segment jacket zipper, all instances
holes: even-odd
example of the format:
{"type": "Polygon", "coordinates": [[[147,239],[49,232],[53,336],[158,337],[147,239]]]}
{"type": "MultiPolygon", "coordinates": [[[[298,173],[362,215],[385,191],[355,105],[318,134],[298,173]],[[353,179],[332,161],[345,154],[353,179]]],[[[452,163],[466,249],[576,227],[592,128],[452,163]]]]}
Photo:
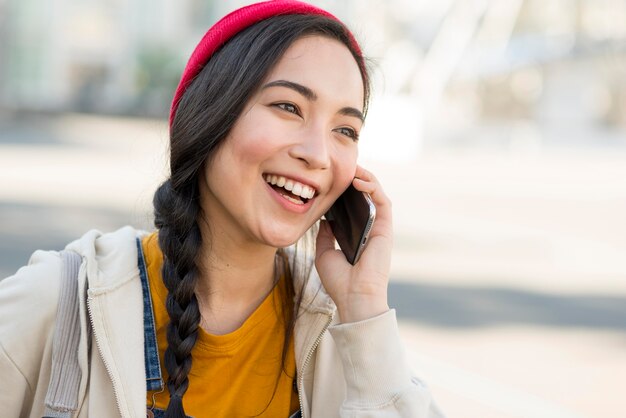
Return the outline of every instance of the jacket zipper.
{"type": "Polygon", "coordinates": [[[300,406],[301,417],[305,418],[303,407],[302,398],[302,394],[304,390],[303,386],[304,382],[304,372],[309,362],[312,357],[314,352],[321,341],[324,334],[329,327],[333,319],[334,314],[330,314],[327,322],[315,341],[308,353],[303,364],[301,372],[298,377],[298,395],[300,406]]]}
{"type": "Polygon", "coordinates": [[[91,305],[91,298],[87,297],[87,308],[91,325],[91,328],[95,337],[97,347],[99,353],[112,384],[118,411],[121,417],[125,416],[122,412],[121,403],[120,404],[118,389],[114,382],[113,374],[112,374],[110,366],[107,362],[103,354],[100,341],[94,327],[93,315],[91,305]]]}

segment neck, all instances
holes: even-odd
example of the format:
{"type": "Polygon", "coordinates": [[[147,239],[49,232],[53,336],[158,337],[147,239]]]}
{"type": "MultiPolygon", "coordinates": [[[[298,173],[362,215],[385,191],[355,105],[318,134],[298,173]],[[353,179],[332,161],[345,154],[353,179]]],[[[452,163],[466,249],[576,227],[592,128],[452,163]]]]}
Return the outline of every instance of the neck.
{"type": "Polygon", "coordinates": [[[235,238],[214,224],[202,231],[204,242],[199,254],[200,277],[197,283],[196,292],[202,317],[202,327],[213,334],[222,334],[234,331],[250,316],[272,290],[275,284],[275,262],[276,248],[235,238]]]}

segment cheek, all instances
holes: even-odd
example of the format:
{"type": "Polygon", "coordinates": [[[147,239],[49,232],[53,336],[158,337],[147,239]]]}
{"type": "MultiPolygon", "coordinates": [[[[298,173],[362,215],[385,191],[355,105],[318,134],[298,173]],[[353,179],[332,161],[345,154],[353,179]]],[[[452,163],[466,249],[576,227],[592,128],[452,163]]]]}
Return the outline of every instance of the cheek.
{"type": "Polygon", "coordinates": [[[347,151],[344,149],[342,153],[339,153],[336,159],[336,167],[334,176],[337,189],[344,190],[350,185],[355,175],[357,164],[357,154],[356,147],[352,150],[347,151]]]}
{"type": "Polygon", "coordinates": [[[262,121],[246,120],[246,123],[240,124],[237,128],[232,131],[228,140],[230,140],[230,151],[234,159],[245,164],[257,164],[271,157],[280,147],[280,139],[278,135],[267,122],[262,121]]]}
{"type": "Polygon", "coordinates": [[[321,214],[325,213],[332,204],[351,183],[354,177],[356,170],[357,153],[344,148],[341,153],[336,154],[334,159],[333,180],[332,188],[328,194],[327,199],[324,204],[325,208],[321,214]]]}
{"type": "Polygon", "coordinates": [[[258,138],[257,140],[251,140],[249,137],[244,140],[234,141],[231,148],[232,157],[233,161],[237,161],[245,165],[250,165],[257,163],[265,157],[266,153],[262,138],[258,138]]]}

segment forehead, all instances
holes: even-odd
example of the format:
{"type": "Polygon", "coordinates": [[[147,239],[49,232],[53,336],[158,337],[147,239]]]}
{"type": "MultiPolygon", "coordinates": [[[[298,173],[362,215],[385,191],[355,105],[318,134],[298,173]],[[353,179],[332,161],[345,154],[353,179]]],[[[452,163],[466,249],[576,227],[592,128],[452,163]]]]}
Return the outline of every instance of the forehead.
{"type": "Polygon", "coordinates": [[[297,40],[289,47],[270,72],[266,78],[266,82],[283,79],[301,84],[313,90],[318,97],[343,103],[362,110],[364,97],[364,86],[358,64],[349,49],[342,43],[337,40],[322,36],[316,35],[301,38],[297,40]]]}

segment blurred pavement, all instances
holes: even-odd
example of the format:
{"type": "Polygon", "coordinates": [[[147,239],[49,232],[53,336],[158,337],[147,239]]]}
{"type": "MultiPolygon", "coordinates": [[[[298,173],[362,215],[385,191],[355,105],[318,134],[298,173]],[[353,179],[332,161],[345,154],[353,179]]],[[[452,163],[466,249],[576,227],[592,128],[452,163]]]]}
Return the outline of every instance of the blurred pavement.
{"type": "MultiPolygon", "coordinates": [[[[401,331],[409,347],[409,356],[433,390],[435,397],[450,417],[587,417],[622,417],[626,406],[621,379],[626,371],[626,151],[606,148],[563,151],[556,149],[521,154],[462,152],[430,152],[412,164],[363,163],[381,179],[394,204],[396,240],[390,298],[401,320],[401,331]]],[[[0,277],[8,276],[25,263],[34,249],[59,249],[89,229],[111,230],[126,224],[151,228],[151,196],[167,169],[167,128],[163,121],[68,115],[25,115],[0,121],[0,277]]]]}

